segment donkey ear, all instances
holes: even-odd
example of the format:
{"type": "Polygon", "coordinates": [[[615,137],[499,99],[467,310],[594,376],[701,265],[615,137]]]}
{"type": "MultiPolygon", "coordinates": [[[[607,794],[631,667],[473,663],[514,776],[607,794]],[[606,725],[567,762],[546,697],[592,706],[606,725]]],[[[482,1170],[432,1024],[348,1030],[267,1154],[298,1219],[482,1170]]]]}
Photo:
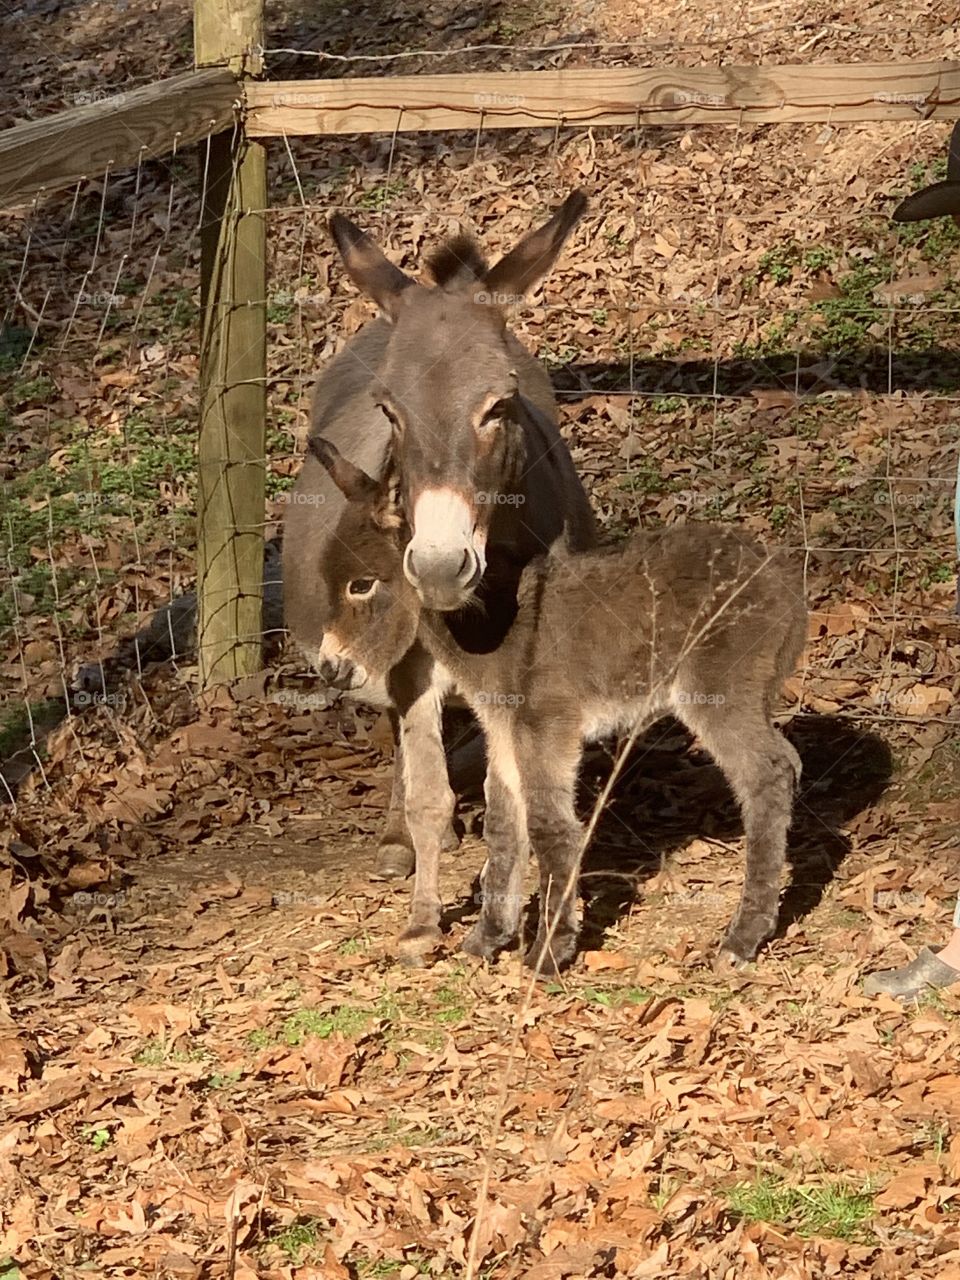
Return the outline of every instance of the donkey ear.
{"type": "Polygon", "coordinates": [[[491,302],[497,303],[499,295],[519,298],[534,286],[552,267],[566,239],[587,208],[587,199],[583,190],[575,190],[546,223],[529,234],[509,253],[487,272],[484,283],[491,302]]]}
{"type": "Polygon", "coordinates": [[[400,475],[399,466],[395,451],[391,448],[387,457],[385,469],[379,484],[379,489],[373,515],[374,521],[381,529],[392,531],[402,527],[403,521],[400,488],[400,475]]]}
{"type": "Polygon", "coordinates": [[[946,180],[931,185],[903,200],[893,212],[892,219],[896,222],[909,222],[927,219],[945,215],[960,215],[960,181],[946,180]]]}
{"type": "Polygon", "coordinates": [[[371,501],[380,493],[380,484],[365,472],[342,456],[337,448],[328,440],[320,436],[311,436],[307,442],[307,449],[324,467],[335,484],[349,501],[371,501]]]}
{"type": "Polygon", "coordinates": [[[389,319],[395,318],[399,298],[403,290],[415,282],[390,262],[371,238],[342,214],[334,214],[329,221],[329,228],[350,278],[369,297],[373,299],[389,319]]]}

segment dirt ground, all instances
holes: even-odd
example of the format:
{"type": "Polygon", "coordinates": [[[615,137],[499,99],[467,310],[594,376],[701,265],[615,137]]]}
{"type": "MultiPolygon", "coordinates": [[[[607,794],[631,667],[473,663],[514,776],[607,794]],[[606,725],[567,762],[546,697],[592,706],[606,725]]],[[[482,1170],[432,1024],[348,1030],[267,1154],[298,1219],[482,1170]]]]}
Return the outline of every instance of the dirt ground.
{"type": "MultiPolygon", "coordinates": [[[[860,994],[862,974],[943,940],[960,880],[960,689],[951,506],[958,448],[960,233],[950,222],[895,228],[888,217],[898,197],[942,175],[948,127],[916,124],[543,131],[295,141],[270,148],[269,535],[278,525],[301,457],[309,385],[321,361],[372,314],[341,273],[323,226],[331,208],[347,209],[410,271],[435,240],[461,224],[499,253],[578,184],[592,204],[551,278],[515,319],[516,330],[552,370],[566,437],[607,536],[687,519],[728,520],[795,549],[806,567],[812,621],[802,667],[786,688],[781,722],[804,764],[778,936],[743,975],[717,977],[710,962],[743,880],[738,810],[714,764],[675,724],[657,725],[637,747],[602,816],[582,874],[584,942],[576,964],[555,984],[532,984],[515,950],[482,967],[457,950],[478,906],[482,811],[475,791],[462,798],[463,845],[443,866],[446,943],[432,965],[411,971],[394,960],[411,889],[370,876],[391,775],[386,725],[362,708],[331,706],[293,653],[241,688],[201,696],[190,659],[112,677],[104,697],[79,699],[69,685],[76,663],[105,657],[193,574],[199,204],[194,156],[149,165],[0,216],[8,307],[0,337],[3,576],[0,580],[0,757],[17,802],[4,804],[0,850],[0,1280],[144,1277],[163,1280],[665,1277],[712,1280],[860,1275],[960,1280],[960,993],[950,991],[908,1008],[860,994]]],[[[584,0],[577,4],[301,5],[269,6],[266,73],[275,77],[569,65],[958,58],[957,15],[940,5],[656,5],[584,0]]],[[[190,66],[190,6],[27,0],[12,19],[0,126],[32,119],[190,66]]],[[[584,770],[582,808],[588,814],[608,775],[609,755],[597,748],[584,770]]]]}

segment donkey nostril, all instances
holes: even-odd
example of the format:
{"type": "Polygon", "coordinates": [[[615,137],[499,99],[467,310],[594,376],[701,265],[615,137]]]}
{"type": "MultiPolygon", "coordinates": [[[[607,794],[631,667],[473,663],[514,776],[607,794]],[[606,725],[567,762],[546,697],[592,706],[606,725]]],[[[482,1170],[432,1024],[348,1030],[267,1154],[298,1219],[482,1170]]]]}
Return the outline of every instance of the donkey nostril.
{"type": "Polygon", "coordinates": [[[416,585],[419,581],[419,574],[415,568],[412,546],[408,545],[404,558],[404,567],[405,575],[412,585],[416,585]]]}
{"type": "Polygon", "coordinates": [[[470,580],[477,573],[479,566],[478,558],[471,548],[467,547],[464,553],[457,576],[459,581],[464,582],[470,580]]]}

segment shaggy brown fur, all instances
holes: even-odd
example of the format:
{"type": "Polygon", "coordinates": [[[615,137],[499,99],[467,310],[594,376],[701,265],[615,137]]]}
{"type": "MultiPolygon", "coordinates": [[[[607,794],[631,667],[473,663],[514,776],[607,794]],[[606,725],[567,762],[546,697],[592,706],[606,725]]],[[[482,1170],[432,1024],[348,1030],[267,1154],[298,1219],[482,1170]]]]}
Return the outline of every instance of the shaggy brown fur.
{"type": "MultiPolygon", "coordinates": [[[[769,551],[727,527],[694,524],[637,536],[615,551],[573,554],[561,550],[529,562],[518,576],[510,620],[496,623],[497,644],[482,642],[493,622],[481,609],[453,616],[424,610],[402,571],[402,544],[384,487],[372,495],[367,477],[346,466],[326,441],[312,445],[350,500],[328,566],[331,600],[340,602],[330,627],[342,651],[358,669],[374,673],[391,653],[396,662],[416,645],[434,658],[434,687],[455,687],[469,702],[486,732],[488,756],[486,839],[488,850],[480,918],[464,945],[470,953],[489,957],[516,936],[527,849],[536,853],[540,874],[540,914],[538,936],[527,959],[542,975],[556,972],[576,951],[576,878],[585,840],[573,806],[583,741],[614,731],[637,731],[665,714],[673,714],[694,732],[724,771],[741,805],[746,835],[746,872],[740,906],[721,948],[734,964],[749,960],[775,928],[793,794],[801,766],[795,750],[773,726],[772,714],[784,678],[791,672],[805,641],[805,609],[799,573],[781,552],[769,551]],[[374,584],[362,602],[351,598],[351,583],[374,584]]],[[[419,828],[428,855],[404,943],[410,951],[437,941],[440,909],[432,850],[450,801],[435,758],[408,756],[407,811],[411,829],[419,828]]],[[[494,587],[490,599],[504,596],[502,585],[494,587]]]]}

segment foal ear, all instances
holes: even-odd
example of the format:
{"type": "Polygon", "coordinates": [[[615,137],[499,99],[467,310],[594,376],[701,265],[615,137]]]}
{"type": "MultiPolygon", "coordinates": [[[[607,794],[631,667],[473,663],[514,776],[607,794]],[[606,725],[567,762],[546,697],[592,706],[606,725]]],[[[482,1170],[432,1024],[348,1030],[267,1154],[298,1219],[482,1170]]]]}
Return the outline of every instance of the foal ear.
{"type": "Polygon", "coordinates": [[[339,213],[332,216],[329,221],[330,230],[348,274],[355,284],[376,303],[389,319],[394,319],[400,296],[403,290],[414,283],[412,279],[390,262],[372,239],[346,217],[339,213]]]}
{"type": "Polygon", "coordinates": [[[380,484],[365,472],[342,456],[337,448],[328,440],[320,436],[311,436],[307,442],[307,449],[324,467],[335,484],[349,501],[371,501],[379,494],[380,484]]]}
{"type": "Polygon", "coordinates": [[[524,237],[516,247],[487,272],[484,283],[491,302],[498,303],[498,294],[505,298],[519,298],[534,286],[552,267],[566,239],[587,208],[587,199],[583,190],[575,190],[547,222],[524,237]]]}

